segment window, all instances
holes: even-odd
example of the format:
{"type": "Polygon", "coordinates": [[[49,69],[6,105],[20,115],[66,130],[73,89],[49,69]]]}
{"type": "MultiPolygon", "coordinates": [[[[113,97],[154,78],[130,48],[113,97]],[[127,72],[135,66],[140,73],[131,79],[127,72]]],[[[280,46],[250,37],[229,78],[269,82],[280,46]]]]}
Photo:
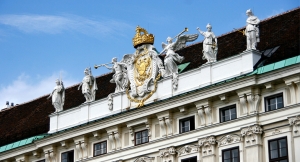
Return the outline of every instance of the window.
{"type": "Polygon", "coordinates": [[[282,138],[271,140],[268,141],[269,149],[269,156],[270,162],[288,162],[288,154],[287,143],[287,139],[288,138],[284,137],[282,138]]]}
{"type": "Polygon", "coordinates": [[[43,160],[35,161],[38,162],[46,162],[44,158],[43,160]]]}
{"type": "Polygon", "coordinates": [[[61,154],[61,162],[74,162],[74,150],[70,150],[72,151],[65,152],[61,154]]]}
{"type": "Polygon", "coordinates": [[[236,148],[225,149],[227,150],[222,150],[222,162],[239,162],[239,147],[234,147],[236,148]]]}
{"type": "Polygon", "coordinates": [[[230,106],[220,109],[220,122],[224,122],[236,119],[237,117],[236,109],[236,105],[231,105],[233,106],[230,106]]]}
{"type": "Polygon", "coordinates": [[[181,162],[197,162],[197,157],[196,156],[194,157],[189,158],[185,159],[182,159],[181,162]]]}
{"type": "Polygon", "coordinates": [[[139,145],[144,143],[148,143],[149,139],[148,134],[148,130],[142,130],[144,131],[136,132],[135,135],[135,145],[139,145]]]}
{"type": "Polygon", "coordinates": [[[266,111],[270,111],[275,110],[281,108],[283,108],[283,94],[281,93],[279,94],[278,94],[271,96],[265,98],[265,107],[266,111]]]}
{"type": "Polygon", "coordinates": [[[190,117],[179,120],[179,127],[180,133],[188,132],[195,129],[195,123],[194,116],[193,116],[191,117],[190,117]]]}
{"type": "Polygon", "coordinates": [[[105,141],[103,142],[102,142],[94,144],[94,156],[103,155],[101,154],[106,154],[107,152],[107,142],[105,141]]]}

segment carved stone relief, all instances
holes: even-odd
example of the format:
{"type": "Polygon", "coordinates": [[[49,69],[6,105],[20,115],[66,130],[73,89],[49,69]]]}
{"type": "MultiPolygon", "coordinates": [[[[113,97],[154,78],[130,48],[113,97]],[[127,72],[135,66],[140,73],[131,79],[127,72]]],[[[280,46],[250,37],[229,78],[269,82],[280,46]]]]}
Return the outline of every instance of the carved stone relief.
{"type": "Polygon", "coordinates": [[[225,146],[230,144],[239,143],[241,141],[241,137],[239,135],[233,134],[231,135],[227,135],[223,136],[220,140],[217,141],[218,145],[218,147],[220,147],[225,146]]]}
{"type": "Polygon", "coordinates": [[[241,136],[245,138],[245,142],[246,146],[249,146],[258,144],[262,144],[261,137],[262,132],[262,128],[259,125],[255,124],[257,125],[250,126],[246,128],[243,128],[241,131],[241,136]]]}
{"type": "Polygon", "coordinates": [[[289,123],[292,128],[293,134],[294,132],[294,137],[296,134],[296,136],[300,135],[299,131],[300,125],[300,115],[297,115],[297,116],[289,118],[289,123]]]}
{"type": "Polygon", "coordinates": [[[202,156],[204,156],[202,157],[215,154],[215,148],[216,140],[214,136],[209,136],[209,137],[199,140],[199,144],[201,148],[202,152],[202,156]]]}
{"type": "Polygon", "coordinates": [[[155,157],[154,159],[154,157],[150,157],[145,156],[137,158],[134,162],[154,162],[155,157]]]}
{"type": "Polygon", "coordinates": [[[159,157],[161,158],[161,162],[175,162],[176,154],[176,149],[173,147],[168,147],[170,148],[161,149],[159,152],[159,157]]]}
{"type": "Polygon", "coordinates": [[[181,147],[181,148],[177,150],[178,156],[182,156],[187,154],[199,152],[200,150],[200,146],[198,145],[187,145],[183,147],[181,147]]]}

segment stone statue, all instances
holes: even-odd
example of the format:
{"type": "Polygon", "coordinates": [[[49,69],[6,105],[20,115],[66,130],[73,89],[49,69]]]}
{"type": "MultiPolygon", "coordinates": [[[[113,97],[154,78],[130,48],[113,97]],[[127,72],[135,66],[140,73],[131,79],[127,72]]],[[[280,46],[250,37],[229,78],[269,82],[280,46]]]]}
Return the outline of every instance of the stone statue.
{"type": "Polygon", "coordinates": [[[117,58],[115,57],[114,56],[111,63],[114,65],[111,67],[107,66],[107,64],[102,64],[96,67],[106,66],[105,67],[115,73],[110,81],[112,83],[116,83],[115,93],[120,92],[125,90],[128,84],[128,80],[126,67],[126,63],[122,62],[117,62],[117,58]]]}
{"type": "Polygon", "coordinates": [[[169,76],[173,74],[177,75],[178,73],[178,67],[176,63],[177,62],[181,63],[183,61],[184,57],[174,52],[175,51],[182,49],[186,44],[186,42],[190,42],[195,40],[198,38],[198,34],[188,35],[181,35],[183,32],[188,31],[186,27],[185,30],[179,34],[174,38],[173,39],[170,37],[167,38],[167,43],[166,45],[163,41],[162,45],[163,51],[159,54],[163,54],[166,53],[166,55],[164,59],[165,73],[164,77],[169,76]],[[176,38],[177,38],[175,42],[171,41],[176,38]]]}
{"type": "Polygon", "coordinates": [[[205,37],[203,43],[203,49],[202,54],[203,52],[203,56],[202,58],[207,60],[207,63],[216,62],[216,58],[218,50],[217,41],[217,39],[213,32],[211,31],[212,27],[210,24],[207,24],[206,29],[207,27],[207,32],[201,31],[199,27],[197,29],[200,33],[201,34],[205,37]]]}
{"type": "Polygon", "coordinates": [[[82,85],[82,93],[86,99],[86,102],[90,102],[95,100],[96,92],[96,90],[98,90],[96,82],[96,80],[93,76],[91,72],[91,68],[86,68],[84,71],[85,76],[84,77],[82,81],[78,87],[78,91],[82,85]]]}
{"type": "Polygon", "coordinates": [[[245,33],[247,40],[247,50],[254,49],[256,49],[257,43],[258,42],[260,41],[259,36],[259,25],[260,21],[257,17],[253,15],[252,11],[250,9],[246,11],[246,14],[248,17],[246,21],[247,25],[246,26],[245,33]]]}
{"type": "Polygon", "coordinates": [[[57,110],[54,112],[59,112],[63,110],[63,108],[65,97],[65,89],[62,81],[58,79],[56,81],[56,86],[55,86],[53,91],[52,91],[47,99],[50,99],[48,98],[52,97],[52,103],[54,107],[57,110]]]}

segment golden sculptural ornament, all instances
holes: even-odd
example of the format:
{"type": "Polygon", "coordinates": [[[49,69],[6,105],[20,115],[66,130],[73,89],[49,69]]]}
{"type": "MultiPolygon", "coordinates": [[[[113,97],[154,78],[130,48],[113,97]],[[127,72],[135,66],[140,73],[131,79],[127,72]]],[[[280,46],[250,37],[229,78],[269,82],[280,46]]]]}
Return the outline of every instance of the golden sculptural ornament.
{"type": "Polygon", "coordinates": [[[152,69],[151,66],[152,60],[150,56],[145,54],[149,53],[148,52],[148,51],[145,47],[143,53],[138,55],[135,60],[134,64],[135,68],[134,74],[135,82],[137,86],[141,86],[145,83],[143,82],[150,77],[152,73],[152,69]]]}

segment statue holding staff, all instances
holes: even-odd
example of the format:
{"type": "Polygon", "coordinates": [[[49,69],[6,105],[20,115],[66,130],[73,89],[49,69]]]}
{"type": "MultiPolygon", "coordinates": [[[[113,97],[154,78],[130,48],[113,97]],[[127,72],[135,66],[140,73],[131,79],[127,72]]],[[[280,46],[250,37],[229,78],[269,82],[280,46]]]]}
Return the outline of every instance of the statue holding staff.
{"type": "Polygon", "coordinates": [[[254,49],[255,51],[257,44],[257,42],[260,42],[259,35],[259,25],[260,21],[257,17],[253,15],[253,13],[250,8],[249,10],[246,11],[246,14],[248,17],[246,21],[247,25],[246,26],[245,32],[247,40],[247,50],[254,49]]]}
{"type": "Polygon", "coordinates": [[[96,90],[98,90],[96,82],[96,80],[92,74],[91,72],[91,68],[86,68],[84,71],[85,76],[84,77],[82,81],[78,87],[78,91],[79,90],[81,86],[82,90],[82,93],[86,99],[86,102],[90,102],[95,100],[96,90]]]}
{"type": "Polygon", "coordinates": [[[199,27],[196,29],[198,30],[200,34],[204,36],[203,47],[203,52],[202,50],[203,56],[202,58],[207,60],[207,63],[216,62],[216,58],[218,50],[217,42],[217,38],[216,37],[212,31],[212,26],[208,23],[206,27],[207,28],[207,32],[201,31],[199,27]]]}

